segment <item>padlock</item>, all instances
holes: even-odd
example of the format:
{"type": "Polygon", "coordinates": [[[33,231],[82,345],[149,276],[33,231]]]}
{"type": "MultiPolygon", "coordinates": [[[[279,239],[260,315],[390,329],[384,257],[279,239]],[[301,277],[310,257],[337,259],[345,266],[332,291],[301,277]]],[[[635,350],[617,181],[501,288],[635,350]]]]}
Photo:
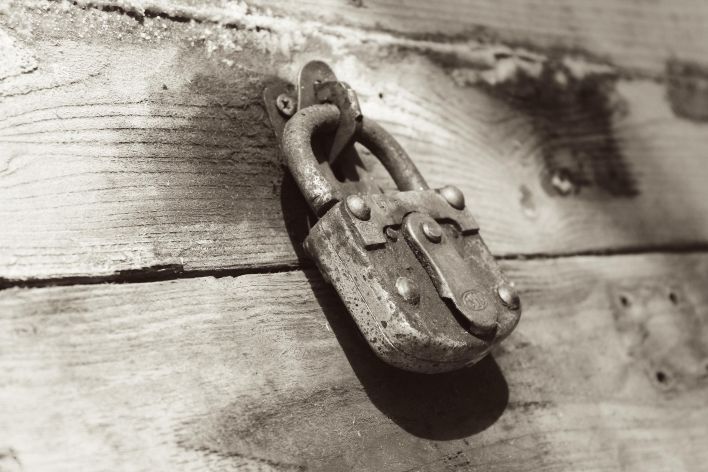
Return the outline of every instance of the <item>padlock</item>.
{"type": "Polygon", "coordinates": [[[380,161],[396,183],[399,191],[384,193],[360,193],[344,190],[325,160],[318,160],[312,149],[313,135],[335,131],[342,111],[333,103],[316,103],[300,109],[285,124],[281,145],[286,164],[317,219],[303,245],[325,279],[333,286],[374,352],[385,362],[406,370],[427,373],[445,372],[475,363],[487,354],[493,346],[509,335],[519,321],[521,306],[518,294],[503,274],[479,234],[479,227],[466,205],[462,191],[450,185],[433,191],[403,149],[389,133],[371,119],[362,117],[351,138],[370,150],[380,161]]]}

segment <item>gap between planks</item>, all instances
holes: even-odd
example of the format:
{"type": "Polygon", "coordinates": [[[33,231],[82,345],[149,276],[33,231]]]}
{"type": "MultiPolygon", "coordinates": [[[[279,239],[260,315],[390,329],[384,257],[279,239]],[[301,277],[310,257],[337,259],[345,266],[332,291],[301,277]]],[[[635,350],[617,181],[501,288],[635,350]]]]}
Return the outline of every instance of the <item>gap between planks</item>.
{"type": "MultiPolygon", "coordinates": [[[[119,271],[106,275],[16,279],[0,278],[0,291],[13,288],[38,288],[79,285],[148,283],[184,279],[207,277],[219,278],[228,277],[236,278],[245,275],[283,273],[300,271],[317,268],[310,260],[302,260],[298,263],[257,266],[247,268],[222,268],[191,270],[185,270],[180,264],[169,264],[119,271]]],[[[583,251],[560,253],[516,254],[495,256],[496,261],[528,261],[569,259],[579,257],[618,257],[634,255],[704,254],[708,252],[708,244],[695,244],[693,245],[674,245],[583,251]]]]}
{"type": "Polygon", "coordinates": [[[111,274],[92,276],[73,276],[49,278],[8,279],[0,277],[0,291],[16,287],[21,288],[40,288],[57,286],[90,285],[109,283],[114,284],[145,283],[205,277],[221,278],[226,277],[238,277],[243,275],[262,274],[269,274],[298,271],[312,267],[307,263],[300,264],[281,264],[269,266],[261,266],[249,268],[230,268],[202,270],[184,270],[180,264],[170,264],[151,266],[142,268],[118,271],[111,274]]]}

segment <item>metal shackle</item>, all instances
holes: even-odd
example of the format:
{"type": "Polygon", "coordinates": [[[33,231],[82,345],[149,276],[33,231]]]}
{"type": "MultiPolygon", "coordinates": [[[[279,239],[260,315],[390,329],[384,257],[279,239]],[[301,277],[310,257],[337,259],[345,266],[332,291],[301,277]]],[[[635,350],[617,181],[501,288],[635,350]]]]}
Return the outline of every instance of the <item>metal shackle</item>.
{"type": "MultiPolygon", "coordinates": [[[[312,148],[312,135],[326,128],[334,128],[338,124],[340,112],[334,104],[317,104],[302,109],[289,119],[284,129],[282,146],[286,163],[290,171],[311,208],[317,216],[322,216],[331,206],[345,197],[338,183],[333,183],[322,173],[312,148]]],[[[407,154],[400,145],[386,130],[373,120],[363,117],[360,130],[353,139],[363,145],[379,159],[401,191],[425,190],[429,188],[425,180],[407,154]]]]}

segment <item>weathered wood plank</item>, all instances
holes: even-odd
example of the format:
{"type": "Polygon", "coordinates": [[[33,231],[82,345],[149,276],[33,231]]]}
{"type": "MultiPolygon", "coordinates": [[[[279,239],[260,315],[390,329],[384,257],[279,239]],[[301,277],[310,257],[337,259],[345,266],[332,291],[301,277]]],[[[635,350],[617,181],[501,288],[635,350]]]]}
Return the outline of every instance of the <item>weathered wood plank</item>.
{"type": "Polygon", "coordinates": [[[18,58],[0,82],[0,267],[0,277],[13,280],[92,276],[156,267],[190,271],[294,265],[303,209],[293,189],[284,183],[271,132],[259,99],[263,85],[275,76],[292,78],[298,66],[314,56],[324,58],[359,91],[366,114],[383,122],[404,145],[433,187],[451,183],[462,187],[492,251],[498,255],[620,250],[662,246],[705,245],[708,231],[708,201],[706,197],[708,124],[675,116],[662,83],[619,77],[610,68],[580,61],[572,66],[521,52],[492,46],[468,51],[428,41],[414,47],[346,38],[309,29],[299,34],[195,23],[182,23],[159,17],[137,20],[113,11],[83,10],[67,4],[34,2],[42,9],[11,5],[0,21],[6,27],[4,47],[18,58]]]}
{"type": "Polygon", "coordinates": [[[141,470],[389,470],[573,470],[700,471],[708,460],[708,354],[706,347],[708,320],[708,254],[568,258],[504,263],[521,290],[525,309],[520,326],[491,357],[474,368],[439,376],[413,375],[387,367],[374,358],[331,289],[312,273],[294,272],[136,284],[76,286],[35,289],[14,288],[0,292],[0,447],[27,470],[141,470]]]}
{"type": "Polygon", "coordinates": [[[579,0],[507,0],[503,2],[492,0],[444,0],[433,3],[423,0],[407,0],[403,4],[398,0],[250,0],[236,3],[219,0],[134,0],[127,2],[112,0],[78,0],[80,4],[119,7],[138,16],[160,14],[240,25],[260,25],[271,29],[292,28],[307,30],[315,24],[320,29],[345,35],[355,34],[358,29],[378,31],[405,38],[430,38],[454,42],[486,40],[583,53],[602,58],[625,69],[661,76],[675,60],[704,63],[708,50],[708,8],[704,2],[692,0],[625,0],[621,2],[606,0],[590,2],[579,0]]]}

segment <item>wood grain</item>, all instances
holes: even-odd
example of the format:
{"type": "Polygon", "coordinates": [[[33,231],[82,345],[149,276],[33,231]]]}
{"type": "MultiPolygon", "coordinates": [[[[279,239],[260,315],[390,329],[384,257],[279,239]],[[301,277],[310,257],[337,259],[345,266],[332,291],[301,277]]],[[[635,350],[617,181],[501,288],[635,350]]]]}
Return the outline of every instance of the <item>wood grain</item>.
{"type": "Polygon", "coordinates": [[[588,2],[581,0],[513,0],[509,1],[481,0],[464,1],[450,0],[432,3],[422,0],[407,0],[403,5],[397,0],[354,0],[347,3],[334,0],[307,0],[295,2],[287,0],[256,0],[252,3],[280,12],[284,16],[296,15],[306,19],[316,18],[326,24],[348,23],[360,27],[391,31],[419,37],[427,35],[454,41],[463,38],[482,38],[517,44],[528,44],[538,48],[550,48],[589,54],[630,70],[634,69],[659,76],[664,73],[667,61],[675,58],[704,63],[708,47],[708,8],[704,3],[691,0],[663,0],[648,2],[641,0],[627,0],[619,2],[611,0],[588,2]]]}
{"type": "Polygon", "coordinates": [[[509,0],[502,2],[491,0],[444,0],[433,3],[423,0],[297,0],[251,0],[235,3],[222,0],[133,0],[126,2],[111,0],[78,0],[80,4],[123,8],[137,16],[161,14],[245,26],[260,25],[276,29],[282,22],[305,31],[317,22],[320,29],[352,34],[361,29],[407,38],[422,38],[448,42],[463,42],[469,39],[527,45],[534,48],[560,50],[600,58],[626,70],[661,77],[670,62],[676,60],[703,63],[708,52],[708,8],[703,2],[692,0],[624,0],[620,2],[609,0],[589,2],[581,0],[509,0]]]}
{"type": "MultiPolygon", "coordinates": [[[[11,5],[2,20],[12,41],[2,43],[28,57],[35,66],[0,81],[0,219],[0,277],[10,281],[111,275],[139,270],[206,271],[266,267],[288,267],[297,264],[304,208],[291,182],[284,181],[273,137],[259,97],[268,80],[292,79],[301,64],[314,57],[324,58],[359,92],[366,114],[381,121],[402,142],[432,186],[455,184],[462,188],[492,251],[498,255],[553,254],[705,245],[708,232],[706,192],[708,123],[676,117],[661,82],[618,78],[613,71],[586,64],[588,71],[578,73],[549,59],[514,56],[476,62],[453,55],[453,62],[442,60],[438,50],[405,50],[374,41],[350,42],[308,30],[299,35],[148,17],[140,21],[119,13],[32,1],[35,7],[11,5]]],[[[478,49],[478,58],[499,50],[478,49]]]]}
{"type": "Polygon", "coordinates": [[[386,366],[374,358],[331,288],[310,271],[134,284],[77,286],[34,289],[15,288],[0,292],[0,445],[27,470],[124,470],[449,470],[700,471],[708,458],[705,445],[708,440],[708,344],[708,255],[692,255],[583,257],[505,263],[505,268],[520,288],[525,311],[518,329],[491,356],[473,368],[443,375],[409,374],[386,366]]]}

